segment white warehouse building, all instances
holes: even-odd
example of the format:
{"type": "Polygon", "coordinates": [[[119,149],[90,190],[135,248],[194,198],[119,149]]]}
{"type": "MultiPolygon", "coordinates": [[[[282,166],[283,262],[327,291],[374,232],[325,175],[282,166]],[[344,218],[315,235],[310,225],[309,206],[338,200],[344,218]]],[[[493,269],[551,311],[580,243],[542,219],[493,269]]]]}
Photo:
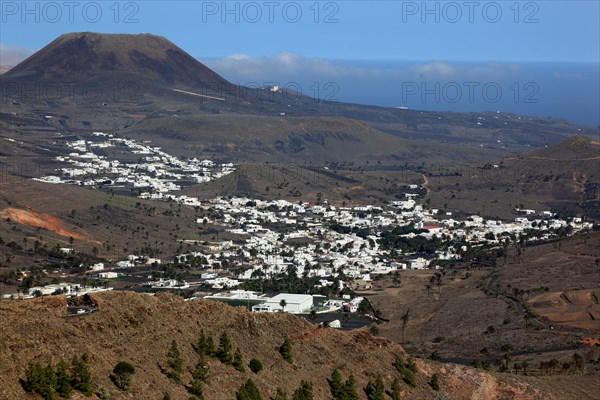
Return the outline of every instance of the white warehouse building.
{"type": "Polygon", "coordinates": [[[313,299],[312,295],[295,294],[281,293],[269,299],[264,303],[253,306],[252,310],[256,312],[275,312],[304,313],[309,312],[313,305],[313,299]],[[285,300],[285,308],[282,308],[281,304],[281,300],[285,300]]]}

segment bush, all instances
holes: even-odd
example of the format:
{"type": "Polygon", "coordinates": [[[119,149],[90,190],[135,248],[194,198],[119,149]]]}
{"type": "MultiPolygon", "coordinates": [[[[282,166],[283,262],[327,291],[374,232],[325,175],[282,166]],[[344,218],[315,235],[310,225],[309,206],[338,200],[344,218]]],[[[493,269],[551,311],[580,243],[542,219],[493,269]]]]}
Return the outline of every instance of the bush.
{"type": "Polygon", "coordinates": [[[131,378],[135,371],[135,368],[131,364],[127,362],[122,361],[117,363],[113,370],[113,372],[110,376],[111,381],[121,390],[127,390],[131,383],[131,378]]]}
{"type": "Polygon", "coordinates": [[[78,391],[87,396],[91,396],[92,390],[91,374],[88,367],[87,362],[89,358],[87,354],[83,354],[81,358],[73,357],[71,365],[71,384],[74,389],[78,391]]]}
{"type": "Polygon", "coordinates": [[[412,387],[416,387],[416,383],[414,375],[417,371],[416,365],[414,361],[414,358],[410,357],[405,363],[404,359],[400,356],[395,359],[394,365],[397,371],[401,374],[403,379],[405,383],[412,387]]]}
{"type": "Polygon", "coordinates": [[[23,388],[28,392],[40,394],[44,400],[55,400],[58,396],[56,389],[57,384],[56,375],[50,364],[45,367],[43,367],[38,363],[31,364],[30,362],[25,372],[26,377],[22,384],[23,388]]]}
{"type": "Polygon", "coordinates": [[[290,363],[293,363],[293,357],[292,346],[291,341],[287,338],[285,338],[284,342],[280,347],[279,351],[282,356],[284,360],[290,363]]]}
{"type": "Polygon", "coordinates": [[[429,383],[433,390],[438,391],[440,390],[440,387],[439,376],[436,372],[432,377],[429,383]]]}
{"type": "Polygon", "coordinates": [[[260,372],[263,368],[263,365],[261,361],[255,358],[251,359],[248,365],[249,369],[256,374],[260,372]]]}
{"type": "Polygon", "coordinates": [[[260,393],[254,382],[249,378],[240,388],[236,394],[236,400],[262,400],[260,393]]]}
{"type": "Polygon", "coordinates": [[[302,380],[299,388],[293,393],[292,400],[313,400],[313,391],[312,384],[309,382],[302,380]]]}
{"type": "Polygon", "coordinates": [[[374,382],[370,380],[364,390],[368,400],[385,400],[385,387],[382,379],[379,375],[374,382]]]}

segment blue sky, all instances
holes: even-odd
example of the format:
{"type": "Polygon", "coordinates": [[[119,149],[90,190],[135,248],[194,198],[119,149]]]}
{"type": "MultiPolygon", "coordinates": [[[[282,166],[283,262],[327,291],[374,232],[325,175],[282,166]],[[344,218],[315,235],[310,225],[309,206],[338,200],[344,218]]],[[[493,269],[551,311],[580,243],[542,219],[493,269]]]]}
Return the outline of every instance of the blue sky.
{"type": "Polygon", "coordinates": [[[199,59],[219,58],[239,54],[255,57],[271,57],[281,53],[293,53],[306,58],[357,60],[415,60],[523,62],[527,61],[598,62],[600,55],[600,2],[596,1],[436,1],[300,1],[229,1],[143,1],[121,2],[115,7],[115,1],[77,2],[71,7],[65,1],[43,2],[2,1],[0,37],[4,65],[11,51],[26,53],[39,49],[60,34],[75,31],[92,31],[110,33],[153,33],[166,37],[199,59]]]}
{"type": "Polygon", "coordinates": [[[110,33],[151,33],[164,36],[232,82],[250,86],[272,83],[289,84],[305,94],[321,98],[389,106],[407,106],[415,109],[449,111],[508,111],[528,115],[553,116],[593,125],[600,125],[600,1],[516,1],[353,1],[288,1],[270,0],[248,1],[77,1],[0,1],[0,65],[14,65],[63,33],[87,31],[110,33]],[[491,83],[503,92],[498,101],[490,101],[484,92],[491,83]],[[474,102],[470,100],[467,88],[471,81],[478,84],[474,102]],[[423,94],[439,84],[438,97],[423,94]],[[447,90],[462,89],[456,102],[447,90]],[[415,86],[424,89],[408,96],[405,90],[415,86]]]}

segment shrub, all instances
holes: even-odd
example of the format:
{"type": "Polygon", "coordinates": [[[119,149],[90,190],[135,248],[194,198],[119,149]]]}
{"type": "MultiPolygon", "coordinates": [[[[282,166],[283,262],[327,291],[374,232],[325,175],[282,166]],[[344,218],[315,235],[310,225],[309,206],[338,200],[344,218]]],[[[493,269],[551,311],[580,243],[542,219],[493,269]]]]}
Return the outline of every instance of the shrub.
{"type": "Polygon", "coordinates": [[[282,356],[284,360],[290,363],[293,363],[293,357],[292,346],[291,341],[287,338],[286,337],[282,345],[280,346],[279,351],[282,356]]]}
{"type": "Polygon", "coordinates": [[[429,383],[433,390],[437,391],[441,390],[440,389],[439,375],[436,373],[434,373],[429,383]]]}
{"type": "Polygon", "coordinates": [[[249,369],[256,374],[260,372],[263,368],[263,365],[261,361],[255,358],[251,359],[248,365],[249,369]]]}
{"type": "Polygon", "coordinates": [[[299,388],[293,393],[292,400],[313,400],[313,391],[312,384],[309,382],[302,380],[299,388]]]}
{"type": "Polygon", "coordinates": [[[236,394],[236,400],[262,400],[260,393],[254,382],[249,378],[240,388],[236,394]]]}
{"type": "Polygon", "coordinates": [[[83,354],[81,358],[73,357],[71,364],[71,384],[74,389],[82,393],[87,396],[91,396],[92,390],[91,374],[88,367],[87,362],[89,358],[87,354],[83,354]]]}
{"type": "Polygon", "coordinates": [[[135,371],[135,368],[131,364],[127,362],[122,361],[117,363],[113,370],[113,372],[110,376],[111,381],[121,390],[127,390],[131,383],[131,378],[135,371]]]}

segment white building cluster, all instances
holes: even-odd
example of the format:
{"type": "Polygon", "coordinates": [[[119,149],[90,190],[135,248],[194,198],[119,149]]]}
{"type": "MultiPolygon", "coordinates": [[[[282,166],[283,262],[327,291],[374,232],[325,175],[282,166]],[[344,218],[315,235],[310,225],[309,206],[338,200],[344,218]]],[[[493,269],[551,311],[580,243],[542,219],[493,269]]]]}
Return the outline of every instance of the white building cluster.
{"type": "MultiPolygon", "coordinates": [[[[168,154],[157,147],[136,142],[135,140],[117,137],[113,135],[95,131],[89,139],[80,138],[67,142],[66,146],[74,151],[67,155],[55,157],[57,161],[69,164],[69,167],[57,169],[58,174],[33,179],[49,183],[65,183],[86,186],[105,186],[131,188],[141,191],[140,197],[157,199],[167,197],[166,193],[181,190],[181,182],[207,182],[231,173],[235,171],[233,164],[217,164],[210,160],[199,160],[195,158],[184,160],[168,154]],[[103,154],[118,154],[123,161],[103,154]]],[[[198,200],[180,195],[176,200],[192,206],[199,204],[198,200]]]]}

